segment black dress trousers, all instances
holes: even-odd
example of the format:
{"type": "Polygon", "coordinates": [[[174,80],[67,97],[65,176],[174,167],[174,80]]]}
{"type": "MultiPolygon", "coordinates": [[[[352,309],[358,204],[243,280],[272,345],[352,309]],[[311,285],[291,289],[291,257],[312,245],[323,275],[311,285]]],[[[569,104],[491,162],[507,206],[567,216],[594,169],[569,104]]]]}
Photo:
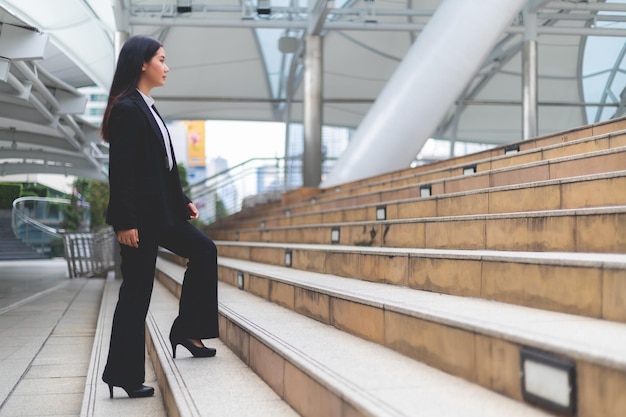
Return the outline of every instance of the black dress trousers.
{"type": "Polygon", "coordinates": [[[152,293],[158,247],[161,246],[180,256],[187,258],[188,262],[183,282],[178,315],[173,324],[173,331],[182,337],[197,339],[219,338],[217,306],[217,250],[213,241],[187,221],[180,220],[171,225],[159,228],[147,218],[139,226],[139,248],[121,245],[121,270],[123,279],[114,316],[108,359],[103,375],[104,382],[111,384],[130,388],[140,386],[145,380],[145,321],[152,293]]]}

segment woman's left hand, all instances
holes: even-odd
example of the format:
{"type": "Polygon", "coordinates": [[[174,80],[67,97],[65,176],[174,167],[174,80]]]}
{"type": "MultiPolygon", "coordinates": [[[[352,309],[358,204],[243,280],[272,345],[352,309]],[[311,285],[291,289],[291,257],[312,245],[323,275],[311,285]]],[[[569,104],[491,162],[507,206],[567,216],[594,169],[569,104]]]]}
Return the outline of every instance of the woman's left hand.
{"type": "Polygon", "coordinates": [[[191,202],[189,203],[188,204],[189,214],[189,218],[192,220],[194,220],[198,218],[199,216],[199,212],[195,205],[191,202]]]}

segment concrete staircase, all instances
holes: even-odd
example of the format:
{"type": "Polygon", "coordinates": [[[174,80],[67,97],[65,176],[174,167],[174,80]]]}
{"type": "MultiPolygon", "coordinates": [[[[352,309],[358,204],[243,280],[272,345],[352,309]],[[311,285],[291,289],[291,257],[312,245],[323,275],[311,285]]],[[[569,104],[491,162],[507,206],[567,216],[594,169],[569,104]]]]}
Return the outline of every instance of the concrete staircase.
{"type": "Polygon", "coordinates": [[[530,416],[561,415],[618,417],[626,415],[626,268],[626,119],[619,119],[327,189],[302,189],[285,194],[282,201],[257,206],[216,222],[204,230],[219,245],[220,340],[206,341],[219,350],[216,359],[172,358],[166,335],[177,310],[185,261],[164,250],[157,261],[157,281],[148,322],[149,350],[168,415],[193,416],[295,415],[310,416],[530,416]]]}
{"type": "Polygon", "coordinates": [[[45,259],[47,257],[28,246],[14,235],[11,224],[11,209],[0,209],[0,261],[11,260],[45,259]]]}
{"type": "MultiPolygon", "coordinates": [[[[470,385],[497,393],[529,412],[563,413],[582,416],[617,416],[626,414],[626,402],[619,393],[626,390],[626,143],[626,120],[621,119],[357,182],[326,190],[303,190],[286,195],[281,206],[257,207],[207,227],[206,233],[219,242],[221,280],[290,311],[343,331],[455,377],[470,385]],[[522,352],[537,353],[572,366],[572,405],[558,407],[524,390],[522,352]]],[[[340,396],[362,415],[386,415],[369,409],[340,396]]],[[[348,361],[339,342],[328,341],[340,361],[348,361]]],[[[321,415],[296,404],[289,402],[302,415],[321,415]]],[[[394,393],[409,404],[404,383],[394,393]]],[[[411,415],[415,409],[406,408],[397,415],[411,415]]],[[[454,409],[457,395],[445,403],[454,409]]],[[[354,383],[361,388],[368,385],[364,379],[354,383]]],[[[401,372],[403,365],[386,372],[401,372]]]]}

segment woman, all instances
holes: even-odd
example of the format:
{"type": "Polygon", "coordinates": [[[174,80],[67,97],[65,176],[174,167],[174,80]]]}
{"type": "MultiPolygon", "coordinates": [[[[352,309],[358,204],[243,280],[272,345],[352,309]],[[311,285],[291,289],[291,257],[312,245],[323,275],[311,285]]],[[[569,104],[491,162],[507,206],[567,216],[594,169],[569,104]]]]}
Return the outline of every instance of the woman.
{"type": "Polygon", "coordinates": [[[145,321],[152,291],[158,247],[161,246],[189,260],[183,283],[178,316],[171,327],[170,336],[174,359],[179,343],[187,348],[194,357],[210,357],[216,355],[216,350],[204,346],[201,339],[218,338],[217,299],[217,249],[212,241],[187,221],[198,218],[198,209],[183,193],[169,134],[150,97],[152,88],[164,85],[169,68],[165,63],[165,50],[159,42],[149,37],[135,36],[127,40],[120,53],[101,129],[102,138],[110,143],[109,179],[110,189],[107,223],[113,226],[121,247],[121,271],[123,279],[114,315],[108,359],[102,378],[108,385],[111,399],[114,386],[121,387],[131,398],[152,396],[155,389],[145,385],[145,321]]]}

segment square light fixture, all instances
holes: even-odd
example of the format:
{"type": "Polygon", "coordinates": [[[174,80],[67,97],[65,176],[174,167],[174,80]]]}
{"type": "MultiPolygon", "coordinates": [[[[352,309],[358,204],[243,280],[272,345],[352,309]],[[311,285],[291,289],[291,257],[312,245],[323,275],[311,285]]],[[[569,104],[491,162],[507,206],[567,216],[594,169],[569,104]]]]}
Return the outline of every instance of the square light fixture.
{"type": "Polygon", "coordinates": [[[290,36],[284,36],[279,38],[278,45],[279,50],[284,54],[297,52],[299,42],[298,38],[290,36]]]}
{"type": "Polygon", "coordinates": [[[477,169],[476,165],[470,165],[472,166],[467,166],[463,168],[463,175],[471,175],[475,174],[477,169]]]}
{"type": "Polygon", "coordinates": [[[577,398],[576,385],[576,369],[573,361],[557,357],[549,353],[526,347],[523,347],[520,352],[521,380],[522,394],[525,401],[567,415],[575,415],[577,398]]]}
{"type": "Polygon", "coordinates": [[[291,211],[290,209],[286,209],[284,213],[286,217],[290,217],[291,215],[291,211]]]}
{"type": "Polygon", "coordinates": [[[287,267],[291,267],[292,265],[292,251],[288,249],[285,252],[284,260],[286,268],[287,267]]]}
{"type": "Polygon", "coordinates": [[[271,14],[271,7],[270,0],[258,0],[257,4],[257,8],[256,10],[258,15],[267,15],[271,14]]]}
{"type": "Polygon", "coordinates": [[[186,13],[191,13],[192,9],[191,4],[191,0],[177,0],[177,13],[181,14],[186,13]]]}
{"type": "Polygon", "coordinates": [[[430,197],[432,193],[432,190],[431,185],[424,185],[420,186],[420,197],[423,198],[430,197]]]}
{"type": "Polygon", "coordinates": [[[515,154],[520,152],[520,146],[518,145],[512,145],[504,148],[504,154],[507,155],[515,154]]]}
{"type": "Polygon", "coordinates": [[[334,227],[332,228],[331,229],[331,243],[336,244],[334,243],[339,243],[340,239],[340,228],[338,227],[334,227]]]}
{"type": "Polygon", "coordinates": [[[260,224],[260,229],[264,229],[266,228],[266,224],[265,221],[261,221],[260,224]]]}
{"type": "Polygon", "coordinates": [[[386,206],[380,206],[376,208],[376,220],[386,220],[386,206]]]}
{"type": "Polygon", "coordinates": [[[241,290],[245,289],[244,288],[244,274],[242,271],[238,271],[237,274],[237,287],[241,290]]]}

